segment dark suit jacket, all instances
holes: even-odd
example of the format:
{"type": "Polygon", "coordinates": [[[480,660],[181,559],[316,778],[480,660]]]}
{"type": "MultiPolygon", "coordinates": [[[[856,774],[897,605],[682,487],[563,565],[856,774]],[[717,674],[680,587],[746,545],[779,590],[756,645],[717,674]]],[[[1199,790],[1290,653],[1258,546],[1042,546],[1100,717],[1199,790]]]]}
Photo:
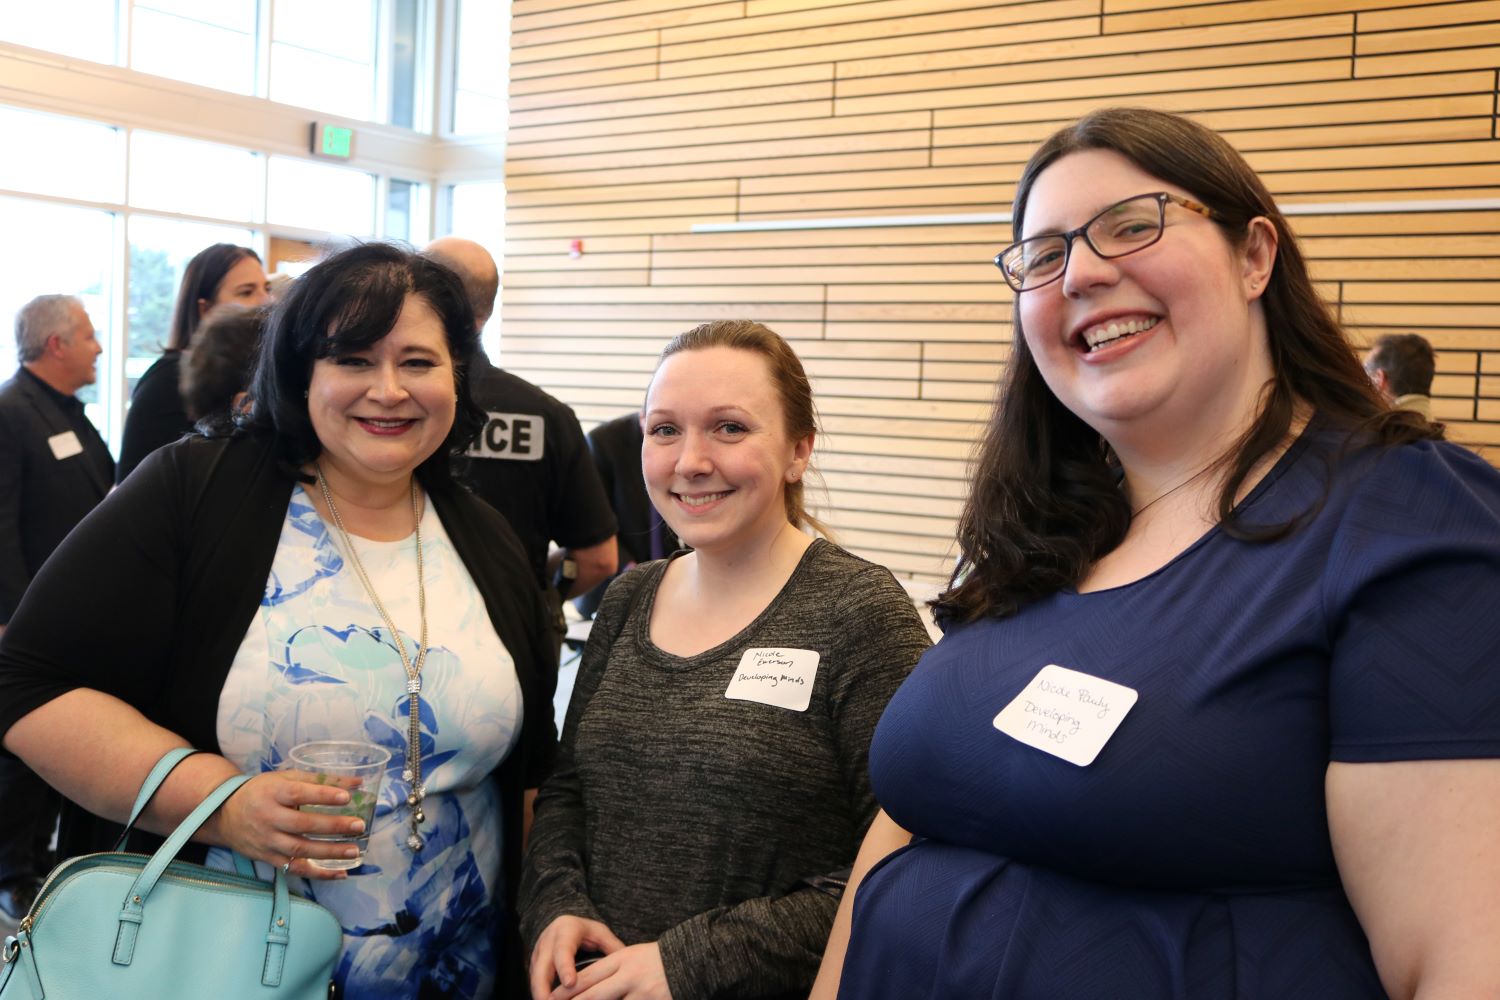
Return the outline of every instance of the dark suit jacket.
{"type": "Polygon", "coordinates": [[[83,414],[81,405],[57,392],[23,368],[0,388],[0,625],[9,621],[34,574],[71,529],[104,498],[113,481],[114,463],[103,440],[83,414]],[[67,458],[57,459],[48,439],[73,431],[83,451],[67,458]]]}

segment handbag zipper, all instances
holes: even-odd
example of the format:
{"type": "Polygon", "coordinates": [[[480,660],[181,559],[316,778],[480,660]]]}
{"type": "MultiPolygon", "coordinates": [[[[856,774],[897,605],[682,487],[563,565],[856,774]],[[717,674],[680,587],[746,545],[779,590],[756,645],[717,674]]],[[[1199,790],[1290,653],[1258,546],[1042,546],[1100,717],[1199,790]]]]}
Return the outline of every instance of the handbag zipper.
{"type": "MultiPolygon", "coordinates": [[[[55,881],[59,886],[71,877],[82,874],[86,866],[75,864],[93,859],[106,859],[116,855],[111,851],[74,857],[66,866],[54,870],[43,884],[30,910],[18,925],[18,930],[25,930],[29,936],[50,897],[55,881]]],[[[258,893],[269,887],[270,883],[231,872],[222,872],[223,877],[203,878],[173,870],[172,866],[179,863],[175,861],[164,870],[162,877],[199,885],[240,889],[258,893]]],[[[140,869],[128,864],[116,864],[110,867],[117,871],[138,873],[140,869]]],[[[309,902],[297,894],[290,893],[291,901],[309,902]]]]}

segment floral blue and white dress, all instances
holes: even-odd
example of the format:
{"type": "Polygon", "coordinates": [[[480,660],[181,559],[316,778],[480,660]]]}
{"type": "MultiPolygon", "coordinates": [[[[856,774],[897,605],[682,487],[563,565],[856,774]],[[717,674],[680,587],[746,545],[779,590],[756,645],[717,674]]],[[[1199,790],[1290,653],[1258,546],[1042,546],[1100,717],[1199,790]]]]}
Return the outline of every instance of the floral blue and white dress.
{"type": "MultiPolygon", "coordinates": [[[[339,544],[300,486],[294,489],[259,612],[248,629],[220,695],[216,729],[222,753],[247,773],[281,769],[293,745],[315,739],[365,739],[391,750],[364,862],[343,881],[301,880],[300,891],[335,913],[344,929],[344,951],[334,973],[343,995],[353,998],[484,997],[494,988],[496,959],[491,937],[503,903],[500,802],[491,775],[515,743],[522,721],[521,693],[513,661],[496,634],[482,598],[429,503],[421,520],[429,638],[419,702],[425,799],[422,850],[408,849],[410,782],[402,779],[407,742],[407,679],[394,641],[339,544]]],[[[416,540],[414,535],[395,543],[353,538],[360,560],[415,663],[421,630],[416,581],[416,540]]],[[[228,854],[215,848],[209,863],[230,868],[228,854]]]]}

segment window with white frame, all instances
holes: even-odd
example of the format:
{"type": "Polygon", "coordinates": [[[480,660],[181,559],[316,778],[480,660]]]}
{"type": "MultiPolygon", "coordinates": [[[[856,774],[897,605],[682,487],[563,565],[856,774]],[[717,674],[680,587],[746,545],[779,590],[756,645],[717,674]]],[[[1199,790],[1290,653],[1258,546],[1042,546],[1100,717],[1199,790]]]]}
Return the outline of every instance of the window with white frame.
{"type": "MultiPolygon", "coordinates": [[[[48,0],[44,3],[0,0],[0,40],[221,90],[261,98],[342,117],[420,129],[431,127],[421,113],[431,92],[424,79],[434,64],[428,19],[429,6],[446,0],[83,0],[48,0]]],[[[502,0],[484,0],[479,6],[509,6],[502,0]]]]}
{"type": "Polygon", "coordinates": [[[498,134],[504,131],[507,117],[510,38],[510,5],[508,0],[455,0],[458,15],[451,129],[454,134],[498,134]]]}
{"type": "Polygon", "coordinates": [[[47,61],[48,69],[77,73],[79,86],[17,98],[36,107],[0,107],[0,130],[8,148],[25,154],[0,157],[0,225],[18,234],[0,260],[6,279],[0,301],[0,379],[16,366],[11,317],[22,302],[46,290],[83,295],[104,346],[97,390],[89,390],[89,414],[116,443],[132,384],[158,354],[166,338],[183,265],[213,242],[230,242],[298,261],[295,245],[328,246],[347,238],[392,238],[418,246],[445,230],[473,237],[503,256],[504,182],[477,179],[452,186],[440,201],[421,173],[434,168],[415,158],[404,176],[297,156],[282,146],[233,145],[237,109],[248,108],[258,121],[329,116],[431,131],[435,90],[447,89],[441,131],[499,137],[503,131],[508,72],[509,0],[49,0],[46,4],[0,0],[0,58],[29,62],[37,57],[5,46],[18,45],[67,55],[71,62],[47,61]],[[141,81],[147,91],[186,95],[201,108],[175,131],[168,103],[148,109],[89,100],[88,87],[108,88],[136,71],[179,83],[141,81]],[[441,75],[432,32],[438,23],[456,24],[458,44],[441,75]],[[214,124],[200,112],[217,101],[230,116],[214,124]],[[199,97],[191,88],[210,88],[243,98],[199,97]],[[82,61],[125,67],[102,71],[82,61]]]}
{"type": "Polygon", "coordinates": [[[133,0],[130,67],[137,70],[241,94],[255,94],[256,87],[257,0],[213,0],[212,4],[197,0],[133,0]]]}
{"type": "Polygon", "coordinates": [[[125,151],[121,130],[108,125],[0,106],[0,135],[11,155],[0,156],[0,190],[34,193],[92,202],[122,202],[125,178],[125,151]]]}
{"type": "Polygon", "coordinates": [[[364,170],[189,138],[0,106],[0,136],[26,156],[0,157],[0,231],[25,235],[8,241],[0,257],[0,323],[0,380],[10,375],[18,364],[12,331],[14,312],[34,295],[52,292],[82,295],[103,345],[97,385],[80,394],[106,438],[116,440],[133,384],[160,353],[166,341],[183,269],[192,256],[213,243],[226,242],[253,248],[263,257],[274,231],[317,242],[380,236],[422,243],[429,237],[430,186],[415,180],[380,179],[364,170]]]}
{"type": "Polygon", "coordinates": [[[129,202],[132,207],[248,223],[262,222],[265,185],[265,157],[244,148],[166,135],[137,129],[131,133],[129,181],[129,202]]]}
{"type": "Polygon", "coordinates": [[[271,83],[269,96],[272,100],[356,119],[376,120],[376,0],[274,0],[271,46],[271,83]]]}
{"type": "Polygon", "coordinates": [[[371,237],[375,232],[375,177],[369,173],[351,168],[282,156],[272,156],[268,164],[267,187],[267,222],[363,238],[371,237]]]}
{"type": "Polygon", "coordinates": [[[128,346],[125,364],[125,378],[131,388],[166,345],[182,273],[188,261],[200,251],[216,243],[230,243],[259,250],[257,235],[248,229],[199,223],[133,213],[127,222],[130,269],[128,304],[128,346]]]}
{"type": "MultiPolygon", "coordinates": [[[[503,182],[492,181],[454,183],[448,190],[448,233],[473,240],[484,246],[495,260],[503,283],[503,263],[505,188],[503,182]]],[[[499,357],[500,312],[498,308],[483,332],[486,350],[493,356],[499,357]]]]}
{"type": "Polygon", "coordinates": [[[45,3],[24,2],[20,0],[7,0],[0,15],[0,40],[96,62],[110,64],[117,62],[118,29],[117,24],[118,11],[117,0],[49,0],[45,3]]]}
{"type": "MultiPolygon", "coordinates": [[[[9,378],[19,364],[13,332],[16,311],[40,294],[78,295],[91,319],[101,345],[114,340],[114,235],[117,216],[111,212],[31,199],[0,197],[0,232],[25,235],[0,241],[0,328],[6,332],[0,343],[0,379],[9,378]]],[[[114,384],[117,359],[107,351],[98,358],[96,383],[79,392],[89,417],[101,430],[107,426],[107,400],[114,384]]]]}

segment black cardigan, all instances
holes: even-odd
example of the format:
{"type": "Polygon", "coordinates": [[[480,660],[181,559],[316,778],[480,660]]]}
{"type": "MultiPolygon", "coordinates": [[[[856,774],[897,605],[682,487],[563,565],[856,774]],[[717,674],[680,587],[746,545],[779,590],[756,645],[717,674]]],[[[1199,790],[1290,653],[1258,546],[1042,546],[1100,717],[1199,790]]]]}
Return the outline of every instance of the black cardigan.
{"type": "MultiPolygon", "coordinates": [[[[218,752],[215,722],[221,688],[264,592],[295,480],[280,470],[268,443],[252,438],[208,439],[190,437],[151,456],[70,534],[37,575],[0,641],[0,734],[29,712],[71,689],[89,687],[115,695],[199,748],[218,752]]],[[[548,614],[519,542],[502,517],[458,485],[427,484],[435,511],[479,590],[496,631],[514,660],[525,709],[520,741],[497,770],[504,823],[503,863],[510,926],[502,929],[511,968],[502,970],[502,984],[519,968],[519,941],[514,928],[514,892],[518,884],[524,789],[537,787],[551,766],[556,742],[551,701],[557,677],[548,614]]],[[[117,829],[73,806],[66,810],[58,846],[62,856],[109,848],[117,829]]]]}

